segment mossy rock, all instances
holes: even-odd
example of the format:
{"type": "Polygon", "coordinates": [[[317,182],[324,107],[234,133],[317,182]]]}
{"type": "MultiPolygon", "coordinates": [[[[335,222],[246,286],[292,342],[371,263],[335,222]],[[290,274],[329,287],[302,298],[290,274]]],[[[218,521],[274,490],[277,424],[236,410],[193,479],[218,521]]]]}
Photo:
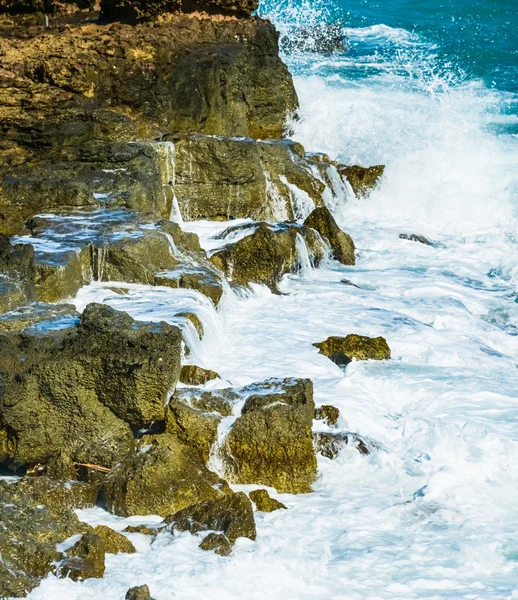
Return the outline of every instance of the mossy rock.
{"type": "Polygon", "coordinates": [[[187,385],[198,386],[203,385],[209,381],[220,378],[219,374],[214,371],[193,365],[184,365],[181,370],[180,375],[180,382],[187,385]]]}
{"type": "Polygon", "coordinates": [[[357,196],[367,196],[377,185],[384,173],[385,167],[384,165],[378,165],[370,167],[363,167],[356,165],[350,166],[342,165],[338,165],[338,171],[342,177],[348,181],[354,192],[357,196]]]}
{"type": "Polygon", "coordinates": [[[221,449],[221,454],[227,469],[226,475],[232,482],[244,484],[260,484],[273,487],[282,493],[306,493],[311,491],[311,486],[316,476],[317,465],[312,440],[312,427],[314,412],[313,388],[310,380],[269,380],[264,387],[270,386],[271,393],[252,394],[245,403],[242,413],[236,420],[230,429],[221,449]]]}
{"type": "Polygon", "coordinates": [[[126,593],[125,600],[152,600],[149,589],[148,585],[145,585],[132,588],[126,593]]]}
{"type": "Polygon", "coordinates": [[[360,454],[367,455],[371,453],[371,448],[376,446],[368,442],[357,435],[349,432],[343,433],[327,433],[319,432],[314,434],[314,443],[316,451],[323,456],[332,460],[337,457],[346,446],[351,446],[356,448],[360,454]]]}
{"type": "Polygon", "coordinates": [[[122,531],[125,533],[137,533],[150,536],[156,537],[163,528],[163,526],[161,527],[152,528],[145,525],[129,525],[122,531]]]}
{"type": "Polygon", "coordinates": [[[233,546],[225,535],[226,534],[212,532],[207,535],[200,544],[199,546],[202,550],[209,551],[213,551],[221,556],[228,556],[231,554],[233,546]]]}
{"type": "Polygon", "coordinates": [[[355,265],[355,246],[351,237],[340,229],[334,218],[330,212],[326,207],[318,207],[304,220],[304,225],[317,231],[330,245],[332,257],[343,264],[348,265],[355,265]]]}
{"type": "Polygon", "coordinates": [[[104,500],[106,508],[119,516],[145,515],[154,514],[166,516],[202,501],[213,501],[229,492],[228,485],[215,474],[207,469],[196,451],[182,443],[174,436],[167,433],[153,436],[145,436],[140,440],[136,453],[129,456],[110,471],[104,482],[104,500]]]}
{"type": "Polygon", "coordinates": [[[387,360],[391,358],[391,351],[385,339],[381,336],[374,338],[354,334],[350,334],[346,337],[332,336],[322,342],[313,345],[319,349],[319,352],[335,361],[340,360],[346,364],[354,359],[359,360],[387,360]]]}
{"type": "Polygon", "coordinates": [[[339,409],[331,405],[323,405],[315,409],[315,419],[325,421],[328,426],[332,427],[336,427],[338,423],[340,417],[340,413],[339,409]]]}
{"type": "Polygon", "coordinates": [[[99,525],[94,528],[94,533],[101,538],[104,544],[105,552],[111,554],[125,553],[130,554],[137,552],[131,541],[123,535],[104,525],[99,525]]]}
{"type": "Polygon", "coordinates": [[[241,492],[225,495],[216,500],[199,503],[176,513],[166,518],[166,522],[171,523],[173,528],[180,531],[189,531],[194,534],[204,531],[212,531],[222,533],[232,546],[239,537],[246,537],[252,540],[256,540],[256,530],[252,506],[248,497],[241,492]]]}
{"type": "Polygon", "coordinates": [[[280,509],[287,509],[287,507],[281,502],[271,497],[265,489],[255,490],[249,493],[249,497],[255,505],[258,511],[263,512],[273,512],[280,509]]]}

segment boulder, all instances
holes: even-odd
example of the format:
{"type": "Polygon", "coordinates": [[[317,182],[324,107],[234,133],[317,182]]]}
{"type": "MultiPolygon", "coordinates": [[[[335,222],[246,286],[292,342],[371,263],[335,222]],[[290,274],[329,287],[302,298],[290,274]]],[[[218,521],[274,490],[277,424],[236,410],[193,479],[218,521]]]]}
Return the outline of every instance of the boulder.
{"type": "Polygon", "coordinates": [[[231,554],[233,546],[229,541],[225,534],[212,532],[207,535],[200,544],[199,547],[203,550],[209,551],[213,551],[221,556],[228,556],[231,554]]]}
{"type": "Polygon", "coordinates": [[[144,436],[140,441],[136,453],[130,455],[110,471],[104,481],[104,502],[107,509],[118,515],[124,516],[156,514],[162,516],[166,516],[203,501],[212,501],[228,493],[228,486],[218,476],[207,469],[197,453],[170,434],[163,434],[152,436],[144,436]]]}
{"type": "Polygon", "coordinates": [[[111,554],[127,553],[128,554],[135,553],[136,549],[129,539],[123,535],[104,525],[99,525],[94,528],[94,534],[100,538],[104,544],[105,552],[111,554]]]}
{"type": "Polygon", "coordinates": [[[72,547],[65,551],[66,558],[60,562],[59,571],[60,576],[69,578],[75,581],[80,581],[89,578],[103,578],[105,570],[105,550],[104,543],[101,537],[91,532],[83,533],[81,537],[72,547]]]}
{"type": "Polygon", "coordinates": [[[328,426],[333,427],[337,426],[340,415],[339,409],[331,405],[323,405],[315,409],[315,420],[323,420],[328,426]]]}
{"type": "Polygon", "coordinates": [[[323,342],[312,344],[319,349],[319,353],[328,357],[341,366],[345,366],[354,359],[359,360],[387,360],[391,358],[391,351],[385,339],[381,336],[374,338],[354,334],[350,334],[346,337],[332,336],[323,342]]]}
{"type": "Polygon", "coordinates": [[[239,537],[246,537],[252,540],[256,540],[256,530],[252,506],[248,497],[241,492],[224,495],[216,500],[203,502],[193,505],[166,518],[166,523],[171,523],[174,530],[183,531],[189,531],[193,534],[204,531],[211,531],[220,533],[217,539],[213,536],[201,544],[202,549],[212,549],[221,555],[228,555],[228,551],[239,537]]]}
{"type": "Polygon", "coordinates": [[[129,589],[125,596],[125,600],[152,600],[149,589],[148,585],[144,585],[129,589]]]}
{"type": "Polygon", "coordinates": [[[402,239],[420,243],[426,245],[432,246],[433,244],[424,236],[416,234],[407,234],[403,233],[399,235],[399,238],[402,239]]]}
{"type": "Polygon", "coordinates": [[[138,323],[127,315],[101,305],[89,305],[83,313],[79,326],[63,329],[58,321],[54,331],[51,323],[42,329],[28,330],[20,336],[0,336],[0,374],[3,384],[0,399],[0,421],[9,432],[14,447],[9,460],[16,466],[28,466],[46,463],[60,454],[76,462],[110,467],[122,460],[135,446],[131,427],[139,428],[164,419],[166,398],[178,380],[180,370],[181,330],[164,323],[138,323]]]}
{"type": "Polygon", "coordinates": [[[355,246],[351,237],[340,229],[331,213],[327,208],[323,206],[315,209],[304,221],[304,225],[318,232],[323,239],[329,243],[331,250],[331,254],[334,259],[346,265],[355,265],[355,246]]]}
{"type": "Polygon", "coordinates": [[[385,167],[384,165],[378,165],[370,167],[363,167],[356,165],[352,166],[338,165],[338,171],[341,177],[348,181],[354,192],[357,196],[366,196],[376,187],[384,173],[385,167]]]}
{"type": "Polygon", "coordinates": [[[249,493],[249,497],[255,505],[257,510],[261,512],[272,512],[281,509],[288,509],[285,505],[279,501],[271,497],[265,489],[255,490],[249,493]]]}
{"type": "Polygon", "coordinates": [[[322,195],[326,186],[311,171],[312,162],[306,158],[304,149],[300,144],[287,140],[265,142],[247,138],[237,138],[191,135],[174,139],[175,165],[174,191],[184,220],[250,218],[256,220],[303,220],[316,205],[323,205],[322,195]]]}
{"type": "Polygon", "coordinates": [[[180,382],[187,385],[199,386],[204,384],[211,380],[218,379],[220,378],[219,374],[214,371],[206,369],[193,365],[184,365],[181,370],[180,375],[180,382]]]}
{"type": "Polygon", "coordinates": [[[233,483],[248,484],[260,484],[273,487],[282,493],[309,493],[316,474],[316,459],[312,441],[312,427],[314,412],[313,387],[310,380],[287,379],[282,381],[272,380],[240,390],[242,395],[248,396],[241,414],[234,422],[222,444],[220,454],[226,468],[226,475],[233,483]]]}
{"type": "Polygon", "coordinates": [[[258,8],[258,0],[134,0],[101,0],[101,18],[107,21],[120,21],[133,24],[141,22],[151,21],[166,17],[170,13],[178,11],[185,12],[204,11],[212,14],[233,15],[245,18],[258,8]]]}

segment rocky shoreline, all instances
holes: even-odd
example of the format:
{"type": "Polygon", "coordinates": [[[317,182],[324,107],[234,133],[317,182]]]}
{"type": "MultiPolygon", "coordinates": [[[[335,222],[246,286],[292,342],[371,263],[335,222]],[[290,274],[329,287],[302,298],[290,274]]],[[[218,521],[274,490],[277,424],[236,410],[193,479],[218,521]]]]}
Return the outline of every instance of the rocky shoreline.
{"type": "MultiPolygon", "coordinates": [[[[211,386],[219,374],[191,363],[196,344],[205,334],[203,319],[194,311],[179,309],[174,322],[144,323],[102,304],[89,304],[80,315],[70,302],[84,285],[113,282],[115,294],[127,294],[124,285],[139,284],[192,293],[214,310],[226,296],[263,283],[275,294],[282,276],[331,260],[354,266],[356,246],[332,216],[339,197],[368,194],[383,174],[383,168],[339,165],[324,155],[307,154],[301,145],[286,138],[298,104],[290,73],[279,57],[278,35],[270,23],[252,14],[258,6],[248,0],[201,0],[197,2],[120,0],[84,1],[0,0],[0,119],[0,468],[5,476],[0,481],[0,598],[24,597],[50,573],[75,580],[104,577],[106,554],[136,551],[128,537],[103,526],[92,527],[80,521],[74,510],[98,505],[119,516],[159,515],[164,521],[154,529],[142,527],[137,531],[152,538],[185,530],[200,536],[200,548],[228,556],[238,538],[256,539],[254,511],[286,510],[286,506],[260,488],[246,494],[235,486],[252,484],[272,488],[283,494],[310,493],[317,473],[317,453],[332,460],[347,444],[368,455],[377,445],[339,427],[341,416],[334,406],[315,407],[312,382],[307,379],[271,379],[244,386],[211,386]],[[186,225],[195,220],[221,221],[222,229],[206,250],[186,225]]],[[[341,367],[355,360],[389,360],[390,350],[384,339],[352,334],[314,342],[321,352],[341,367]]],[[[150,598],[146,587],[128,591],[128,598],[150,598]]]]}

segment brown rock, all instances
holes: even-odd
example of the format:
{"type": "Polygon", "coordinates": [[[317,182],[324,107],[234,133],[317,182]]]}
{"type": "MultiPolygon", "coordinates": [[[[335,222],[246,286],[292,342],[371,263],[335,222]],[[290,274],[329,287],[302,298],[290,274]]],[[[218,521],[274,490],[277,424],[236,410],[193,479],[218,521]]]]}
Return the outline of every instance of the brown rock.
{"type": "Polygon", "coordinates": [[[128,554],[137,552],[131,541],[123,535],[106,526],[99,525],[94,528],[94,533],[102,539],[105,548],[105,552],[111,554],[128,553],[128,554]]]}
{"type": "Polygon", "coordinates": [[[271,497],[265,489],[260,490],[255,490],[249,493],[249,496],[256,506],[257,510],[263,512],[272,512],[281,509],[288,509],[285,505],[279,501],[271,497]]]}

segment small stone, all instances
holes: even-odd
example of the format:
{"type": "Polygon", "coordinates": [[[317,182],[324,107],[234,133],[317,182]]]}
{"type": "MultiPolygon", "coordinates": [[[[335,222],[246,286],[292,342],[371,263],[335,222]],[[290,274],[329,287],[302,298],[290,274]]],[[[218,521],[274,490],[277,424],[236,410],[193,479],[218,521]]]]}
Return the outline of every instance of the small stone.
{"type": "Polygon", "coordinates": [[[314,433],[314,444],[317,452],[328,459],[333,460],[346,446],[350,445],[356,448],[361,455],[367,455],[371,453],[365,441],[355,434],[347,433],[314,433]]]}
{"type": "Polygon", "coordinates": [[[279,501],[271,497],[265,488],[260,490],[256,490],[249,493],[249,496],[256,506],[257,510],[261,512],[272,512],[281,509],[288,509],[285,505],[279,501]]]}
{"type": "Polygon", "coordinates": [[[147,585],[142,585],[144,586],[133,587],[126,593],[125,600],[153,600],[150,595],[149,589],[147,585]]]}
{"type": "Polygon", "coordinates": [[[338,422],[340,415],[339,409],[331,405],[323,405],[320,407],[315,409],[315,420],[324,420],[328,426],[336,426],[338,422]]]}
{"type": "Polygon", "coordinates": [[[194,386],[203,385],[211,380],[220,378],[219,374],[214,371],[206,369],[193,365],[184,365],[181,370],[180,375],[180,382],[186,385],[192,385],[194,386]]]}
{"type": "Polygon", "coordinates": [[[323,342],[312,344],[319,349],[320,353],[326,356],[340,366],[344,366],[351,362],[353,358],[357,360],[387,360],[391,358],[391,351],[385,339],[381,337],[372,338],[355,334],[351,334],[345,337],[332,336],[323,342]]]}
{"type": "Polygon", "coordinates": [[[355,284],[351,281],[348,279],[343,279],[339,282],[341,283],[348,286],[354,287],[359,289],[359,286],[355,284]]]}
{"type": "Polygon", "coordinates": [[[131,554],[136,552],[134,545],[123,535],[104,525],[99,525],[94,528],[94,533],[100,537],[103,541],[105,546],[105,553],[114,554],[124,553],[131,554]]]}
{"type": "Polygon", "coordinates": [[[420,243],[426,245],[432,246],[433,244],[424,236],[416,234],[407,234],[403,233],[399,235],[399,238],[402,239],[420,243]]]}
{"type": "Polygon", "coordinates": [[[204,550],[209,551],[213,551],[217,554],[223,556],[227,556],[231,554],[232,550],[232,545],[224,534],[218,533],[209,533],[200,544],[199,547],[204,550]]]}

